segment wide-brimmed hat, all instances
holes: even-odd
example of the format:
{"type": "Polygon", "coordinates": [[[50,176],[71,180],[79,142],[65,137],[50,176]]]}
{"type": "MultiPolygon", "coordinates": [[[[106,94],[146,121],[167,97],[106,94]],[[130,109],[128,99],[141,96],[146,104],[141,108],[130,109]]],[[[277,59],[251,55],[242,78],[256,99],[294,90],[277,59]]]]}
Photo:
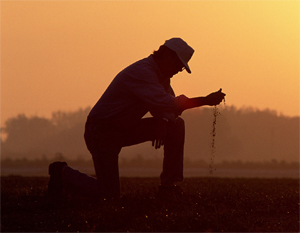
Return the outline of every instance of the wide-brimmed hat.
{"type": "Polygon", "coordinates": [[[183,64],[188,73],[191,73],[191,71],[188,65],[188,62],[191,58],[194,52],[194,49],[189,46],[185,41],[180,38],[172,38],[170,39],[165,41],[164,45],[173,51],[176,52],[177,55],[183,64]]]}

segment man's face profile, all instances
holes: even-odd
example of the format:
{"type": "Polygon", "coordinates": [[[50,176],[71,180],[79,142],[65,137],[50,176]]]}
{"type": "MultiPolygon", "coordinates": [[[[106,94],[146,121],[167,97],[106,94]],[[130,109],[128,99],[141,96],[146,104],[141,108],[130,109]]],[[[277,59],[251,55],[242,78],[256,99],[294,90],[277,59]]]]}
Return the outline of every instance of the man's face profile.
{"type": "Polygon", "coordinates": [[[164,58],[164,64],[162,68],[162,72],[165,78],[171,78],[176,74],[179,72],[183,71],[185,68],[175,52],[171,51],[167,53],[166,54],[164,58]]]}

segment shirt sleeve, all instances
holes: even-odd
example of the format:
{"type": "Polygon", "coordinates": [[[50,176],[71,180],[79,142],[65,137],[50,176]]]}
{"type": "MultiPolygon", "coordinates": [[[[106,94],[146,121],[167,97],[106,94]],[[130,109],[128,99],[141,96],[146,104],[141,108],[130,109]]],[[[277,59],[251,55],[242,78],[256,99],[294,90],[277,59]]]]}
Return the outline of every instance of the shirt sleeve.
{"type": "Polygon", "coordinates": [[[124,82],[124,86],[129,93],[138,100],[142,102],[149,107],[149,110],[157,110],[163,112],[176,113],[178,109],[176,102],[176,98],[171,94],[166,92],[163,86],[159,82],[158,76],[155,72],[150,69],[145,69],[139,68],[137,69],[133,69],[128,71],[125,76],[124,82]]]}

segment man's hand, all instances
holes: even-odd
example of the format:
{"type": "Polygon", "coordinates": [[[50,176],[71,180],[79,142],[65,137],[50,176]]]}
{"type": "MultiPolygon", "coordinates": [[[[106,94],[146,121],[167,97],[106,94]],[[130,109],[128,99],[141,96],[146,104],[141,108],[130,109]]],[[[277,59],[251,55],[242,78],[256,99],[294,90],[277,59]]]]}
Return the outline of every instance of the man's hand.
{"type": "Polygon", "coordinates": [[[205,97],[205,104],[211,106],[212,106],[220,104],[226,95],[227,94],[222,93],[222,89],[218,90],[220,91],[214,92],[205,97]]]}
{"type": "Polygon", "coordinates": [[[164,142],[166,134],[168,120],[164,118],[163,119],[159,119],[157,122],[155,130],[155,138],[152,142],[152,146],[156,147],[155,148],[155,149],[159,149],[160,147],[164,145],[164,142]]]}

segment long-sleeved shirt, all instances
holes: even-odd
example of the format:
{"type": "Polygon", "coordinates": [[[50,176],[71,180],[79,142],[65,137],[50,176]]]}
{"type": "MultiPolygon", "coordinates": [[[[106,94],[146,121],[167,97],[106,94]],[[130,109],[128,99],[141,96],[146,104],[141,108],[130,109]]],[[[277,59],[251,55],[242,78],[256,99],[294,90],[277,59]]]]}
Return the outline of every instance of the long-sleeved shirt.
{"type": "Polygon", "coordinates": [[[187,98],[182,96],[176,97],[169,83],[169,80],[164,79],[161,72],[152,55],[134,63],[117,74],[101,97],[89,113],[89,117],[105,122],[109,122],[115,125],[129,127],[144,116],[149,110],[153,116],[165,117],[172,121],[179,113],[179,98],[187,98]],[[168,81],[163,86],[162,80],[168,81]]]}

